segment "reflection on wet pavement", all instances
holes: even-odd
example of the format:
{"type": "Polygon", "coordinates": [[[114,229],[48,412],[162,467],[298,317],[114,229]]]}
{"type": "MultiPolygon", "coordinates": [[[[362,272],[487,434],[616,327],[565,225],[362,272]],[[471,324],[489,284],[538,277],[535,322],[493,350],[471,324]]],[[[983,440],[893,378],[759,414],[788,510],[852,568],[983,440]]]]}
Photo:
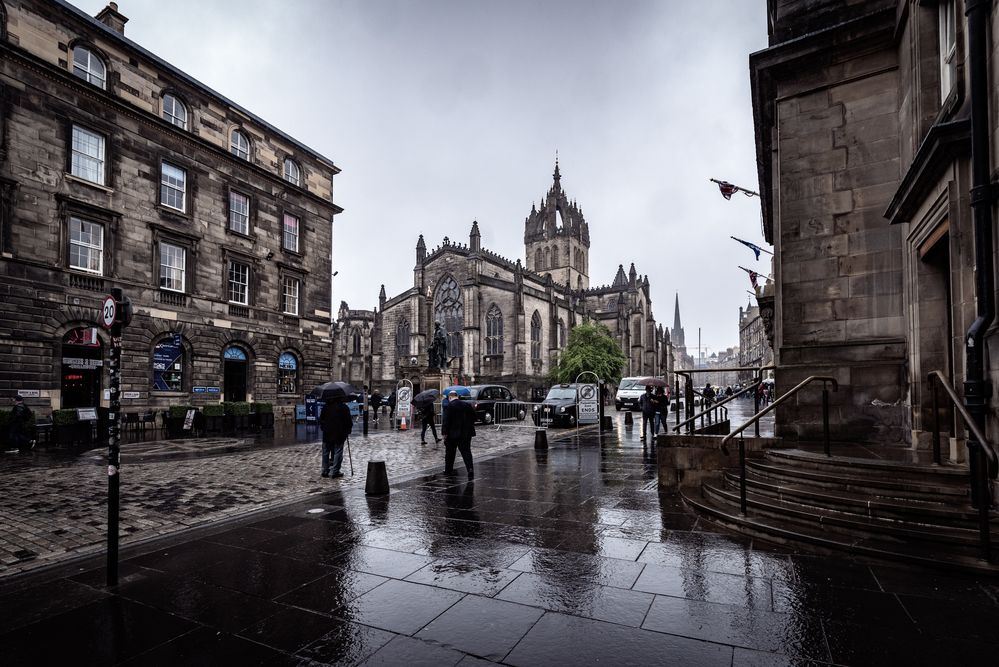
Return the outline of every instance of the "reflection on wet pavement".
{"type": "Polygon", "coordinates": [[[796,549],[719,533],[697,519],[676,497],[660,496],[654,483],[655,447],[643,447],[634,431],[622,428],[602,440],[592,431],[542,452],[524,450],[476,460],[476,481],[425,473],[395,484],[389,496],[367,497],[357,490],[332,490],[297,505],[217,529],[216,533],[131,556],[123,564],[120,586],[105,591],[99,560],[58,577],[0,587],[1,652],[8,664],[181,664],[192,660],[257,664],[578,664],[672,664],[695,665],[869,664],[926,663],[931,656],[946,664],[999,651],[994,631],[999,615],[995,584],[973,578],[801,553],[796,549]],[[39,642],[53,635],[73,641],[39,642]]]}

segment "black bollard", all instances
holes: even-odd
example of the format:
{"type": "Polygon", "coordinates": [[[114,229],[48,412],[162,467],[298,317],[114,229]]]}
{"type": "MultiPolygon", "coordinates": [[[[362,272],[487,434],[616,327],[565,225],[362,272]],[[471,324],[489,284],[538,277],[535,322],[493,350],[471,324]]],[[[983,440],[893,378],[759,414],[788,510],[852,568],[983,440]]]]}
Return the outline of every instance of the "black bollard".
{"type": "Polygon", "coordinates": [[[627,411],[625,415],[625,420],[624,422],[626,427],[633,426],[633,416],[631,411],[627,411]]]}
{"type": "Polygon", "coordinates": [[[611,415],[604,415],[602,418],[602,430],[608,431],[613,429],[613,419],[611,415]]]}
{"type": "Polygon", "coordinates": [[[546,430],[542,429],[537,429],[535,436],[535,444],[534,446],[536,450],[548,450],[547,434],[546,430]]]}
{"type": "Polygon", "coordinates": [[[365,495],[384,495],[389,494],[389,486],[385,461],[369,461],[368,464],[365,489],[365,495]]]}

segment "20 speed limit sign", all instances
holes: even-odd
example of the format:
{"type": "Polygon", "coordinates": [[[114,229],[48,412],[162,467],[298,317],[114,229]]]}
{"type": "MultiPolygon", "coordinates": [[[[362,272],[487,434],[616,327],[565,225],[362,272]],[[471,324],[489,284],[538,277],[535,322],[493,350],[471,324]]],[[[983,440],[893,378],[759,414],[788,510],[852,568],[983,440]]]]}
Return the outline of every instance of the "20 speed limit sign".
{"type": "Polygon", "coordinates": [[[114,323],[116,318],[116,301],[112,296],[108,295],[103,302],[101,316],[101,323],[105,328],[110,329],[114,323]]]}

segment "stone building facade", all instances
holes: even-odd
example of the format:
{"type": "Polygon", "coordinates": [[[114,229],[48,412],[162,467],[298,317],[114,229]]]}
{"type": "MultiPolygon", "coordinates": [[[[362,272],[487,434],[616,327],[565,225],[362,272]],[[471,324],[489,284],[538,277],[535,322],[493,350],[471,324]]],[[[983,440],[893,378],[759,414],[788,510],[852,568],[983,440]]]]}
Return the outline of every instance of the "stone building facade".
{"type": "MultiPolygon", "coordinates": [[[[996,65],[972,58],[969,31],[973,16],[984,16],[985,54],[994,55],[999,21],[993,3],[962,0],[869,0],[861,5],[844,0],[769,1],[770,47],[750,57],[764,231],[774,245],[776,290],[774,324],[777,386],[786,389],[810,374],[833,374],[840,382],[834,421],[847,437],[881,443],[928,444],[928,421],[932,413],[926,373],[940,369],[966,397],[986,403],[999,371],[994,325],[977,340],[964,334],[976,319],[976,301],[996,293],[994,278],[975,255],[972,115],[985,113],[978,150],[985,159],[985,193],[996,166],[997,116],[987,108],[999,90],[996,65]],[[985,383],[970,382],[967,354],[985,355],[985,383]],[[983,94],[975,101],[971,69],[985,72],[983,94]],[[986,284],[976,288],[976,266],[986,284]]],[[[819,387],[777,412],[778,435],[810,437],[819,430],[819,387]]],[[[980,210],[994,216],[994,193],[979,200],[980,210]]],[[[996,427],[994,408],[987,409],[989,427],[996,427]]],[[[996,250],[991,244],[982,252],[986,261],[996,250]]]]}
{"type": "MultiPolygon", "coordinates": [[[[747,304],[745,309],[739,308],[739,352],[738,365],[743,368],[768,366],[773,364],[773,352],[767,337],[763,318],[761,316],[761,308],[757,305],[747,304]]],[[[757,375],[750,371],[743,371],[739,373],[738,381],[743,382],[751,381],[757,375]]]]}
{"type": "Polygon", "coordinates": [[[447,330],[450,380],[463,383],[501,383],[511,386],[519,397],[527,399],[533,389],[543,389],[573,326],[588,319],[607,325],[629,360],[623,375],[664,375],[669,367],[669,335],[654,320],[648,277],[639,275],[633,264],[627,274],[622,264],[611,284],[591,288],[589,278],[590,231],[580,208],[562,190],[560,169],[556,163],[552,185],[540,205],[534,204],[525,221],[525,262],[499,256],[483,247],[478,221],[472,223],[467,245],[445,237],[440,245],[428,250],[421,234],[416,245],[413,287],[390,298],[382,287],[377,310],[359,311],[342,304],[334,328],[334,366],[346,380],[390,391],[403,377],[419,384],[428,361],[427,350],[437,321],[447,330]]]}
{"type": "Polygon", "coordinates": [[[292,406],[305,388],[329,377],[331,225],[340,208],[333,203],[331,178],[340,170],[329,160],[123,36],[126,19],[112,2],[94,18],[59,0],[1,0],[0,13],[0,392],[3,396],[23,392],[39,410],[108,404],[105,362],[111,340],[98,325],[99,304],[112,287],[120,287],[133,304],[135,318],[123,335],[122,404],[127,411],[228,400],[254,400],[292,406]]]}

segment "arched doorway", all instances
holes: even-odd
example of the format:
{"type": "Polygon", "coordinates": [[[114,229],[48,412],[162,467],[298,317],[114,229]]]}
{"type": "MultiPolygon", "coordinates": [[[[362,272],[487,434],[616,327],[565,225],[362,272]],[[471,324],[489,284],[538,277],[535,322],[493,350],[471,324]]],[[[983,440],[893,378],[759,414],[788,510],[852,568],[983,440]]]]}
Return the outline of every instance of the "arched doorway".
{"type": "Polygon", "coordinates": [[[67,332],[62,341],[61,408],[95,407],[100,405],[102,385],[103,347],[95,327],[77,327],[67,332]]]}
{"type": "Polygon", "coordinates": [[[248,366],[248,358],[246,352],[241,348],[235,345],[230,345],[224,351],[224,401],[245,401],[247,396],[248,366]]]}

